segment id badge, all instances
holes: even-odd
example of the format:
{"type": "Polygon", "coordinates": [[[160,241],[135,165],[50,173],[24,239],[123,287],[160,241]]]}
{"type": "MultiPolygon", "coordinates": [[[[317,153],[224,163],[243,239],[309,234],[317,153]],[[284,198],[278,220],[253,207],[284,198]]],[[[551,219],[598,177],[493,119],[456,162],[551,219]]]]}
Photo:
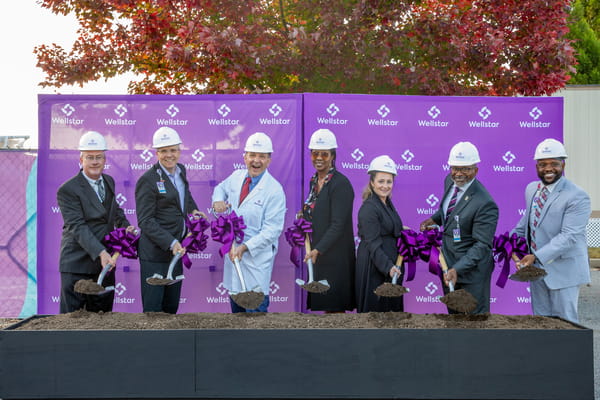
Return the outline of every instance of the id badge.
{"type": "Polygon", "coordinates": [[[461,240],[460,228],[455,228],[457,229],[453,229],[453,241],[456,242],[460,242],[461,240]]]}
{"type": "Polygon", "coordinates": [[[159,193],[164,194],[166,194],[166,190],[165,188],[164,181],[158,181],[157,184],[157,186],[159,193]]]}

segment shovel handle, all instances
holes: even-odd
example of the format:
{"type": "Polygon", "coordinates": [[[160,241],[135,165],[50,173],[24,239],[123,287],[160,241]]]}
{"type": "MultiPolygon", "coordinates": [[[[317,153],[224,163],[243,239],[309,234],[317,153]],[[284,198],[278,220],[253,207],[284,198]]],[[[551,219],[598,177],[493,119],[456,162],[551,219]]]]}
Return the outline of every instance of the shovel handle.
{"type": "Polygon", "coordinates": [[[515,264],[518,271],[521,267],[520,261],[519,257],[515,254],[513,253],[511,256],[512,260],[516,263],[515,264]]]}
{"type": "MultiPolygon", "coordinates": [[[[448,271],[448,266],[444,256],[441,250],[441,249],[438,248],[439,252],[439,259],[440,265],[444,274],[446,275],[448,271]]],[[[449,281],[448,284],[450,291],[453,292],[454,290],[454,285],[452,281],[449,281]]]]}
{"type": "Polygon", "coordinates": [[[172,258],[168,268],[167,277],[166,279],[173,280],[173,278],[172,273],[173,275],[174,268],[177,262],[183,255],[181,252],[177,252],[172,258]]]}
{"type": "Polygon", "coordinates": [[[309,254],[311,251],[310,239],[308,233],[306,233],[305,236],[305,248],[306,254],[309,254]]]}
{"type": "Polygon", "coordinates": [[[238,275],[242,288],[242,292],[246,292],[247,290],[244,278],[243,277],[240,264],[239,258],[235,257],[233,261],[234,261],[234,265],[238,275]]]}
{"type": "MultiPolygon", "coordinates": [[[[110,271],[111,267],[112,267],[110,263],[107,263],[103,268],[98,278],[97,283],[98,285],[102,286],[103,279],[105,278],[106,274],[110,271]]],[[[120,253],[119,252],[115,252],[112,256],[112,258],[111,259],[113,263],[117,260],[120,255],[120,253]]]]}
{"type": "MultiPolygon", "coordinates": [[[[404,256],[400,254],[397,257],[395,265],[396,267],[400,267],[402,264],[404,256]]],[[[392,284],[396,284],[400,274],[396,273],[395,272],[392,278],[392,284]]]]}

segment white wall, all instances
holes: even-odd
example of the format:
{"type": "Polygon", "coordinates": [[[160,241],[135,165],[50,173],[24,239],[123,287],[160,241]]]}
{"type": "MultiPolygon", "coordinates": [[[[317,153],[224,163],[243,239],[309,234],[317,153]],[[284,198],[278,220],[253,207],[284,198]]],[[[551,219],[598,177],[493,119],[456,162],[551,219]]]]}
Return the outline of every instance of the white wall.
{"type": "Polygon", "coordinates": [[[564,98],[564,130],[565,146],[569,157],[566,164],[565,174],[577,184],[587,191],[591,198],[592,210],[600,210],[600,85],[583,85],[581,86],[569,86],[553,95],[564,98]]]}

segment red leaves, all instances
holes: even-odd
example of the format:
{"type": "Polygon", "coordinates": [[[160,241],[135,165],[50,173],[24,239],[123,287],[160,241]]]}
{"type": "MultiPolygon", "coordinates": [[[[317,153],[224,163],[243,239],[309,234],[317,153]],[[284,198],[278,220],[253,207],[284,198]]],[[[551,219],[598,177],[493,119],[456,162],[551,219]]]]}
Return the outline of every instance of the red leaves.
{"type": "Polygon", "coordinates": [[[85,0],[42,0],[41,5],[59,13],[75,12],[82,26],[81,35],[70,53],[59,47],[38,46],[35,51],[39,65],[47,75],[43,85],[58,86],[67,83],[80,83],[130,71],[142,74],[142,80],[131,84],[129,90],[136,93],[227,93],[312,91],[316,92],[397,93],[444,95],[535,95],[549,93],[563,87],[575,62],[570,42],[565,38],[568,0],[432,0],[393,2],[370,0],[287,0],[271,2],[260,0],[138,0],[105,0],[101,2],[85,0]]]}

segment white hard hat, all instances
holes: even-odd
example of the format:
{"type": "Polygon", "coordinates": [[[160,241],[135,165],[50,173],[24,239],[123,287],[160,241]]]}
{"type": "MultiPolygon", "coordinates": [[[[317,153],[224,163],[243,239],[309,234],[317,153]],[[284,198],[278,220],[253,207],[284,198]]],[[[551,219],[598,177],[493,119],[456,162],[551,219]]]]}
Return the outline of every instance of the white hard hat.
{"type": "Polygon", "coordinates": [[[534,156],[534,160],[553,158],[567,158],[567,154],[565,149],[562,143],[554,139],[548,138],[539,143],[536,148],[534,156]]]}
{"type": "Polygon", "coordinates": [[[448,162],[449,166],[468,166],[476,164],[481,161],[479,155],[477,148],[473,144],[469,142],[460,142],[455,144],[450,151],[448,162]]]}
{"type": "Polygon", "coordinates": [[[178,133],[173,128],[167,127],[160,127],[154,132],[153,137],[153,148],[159,148],[177,145],[182,143],[178,133]]]}
{"type": "Polygon", "coordinates": [[[93,131],[89,131],[82,135],[79,142],[79,146],[78,150],[83,151],[103,151],[107,150],[106,142],[103,136],[99,132],[93,131]]]}
{"type": "Polygon", "coordinates": [[[326,150],[335,149],[338,147],[335,135],[328,129],[317,129],[312,135],[310,139],[309,145],[309,149],[314,150],[326,150]]]}
{"type": "Polygon", "coordinates": [[[376,157],[372,160],[370,164],[367,172],[369,173],[373,171],[384,172],[389,173],[393,175],[397,175],[396,163],[387,155],[383,155],[376,157]]]}
{"type": "Polygon", "coordinates": [[[245,145],[244,152],[269,153],[273,152],[272,142],[270,138],[265,133],[261,132],[256,132],[248,137],[245,145]]]}

